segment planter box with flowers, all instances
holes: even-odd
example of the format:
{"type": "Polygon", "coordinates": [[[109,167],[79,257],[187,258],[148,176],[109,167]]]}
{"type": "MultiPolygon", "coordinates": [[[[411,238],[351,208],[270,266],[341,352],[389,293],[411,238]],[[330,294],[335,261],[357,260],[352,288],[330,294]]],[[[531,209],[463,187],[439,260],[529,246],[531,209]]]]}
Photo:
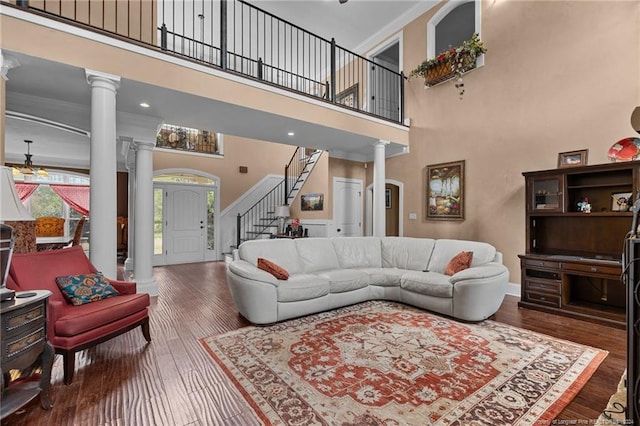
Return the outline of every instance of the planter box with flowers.
{"type": "Polygon", "coordinates": [[[461,75],[465,72],[470,70],[476,67],[477,57],[486,52],[486,49],[480,40],[478,34],[474,33],[471,39],[463,42],[462,46],[452,48],[439,54],[437,57],[423,61],[418,67],[411,71],[410,77],[420,76],[424,78],[426,87],[432,86],[452,78],[457,77],[456,88],[458,88],[461,96],[464,92],[461,75]]]}

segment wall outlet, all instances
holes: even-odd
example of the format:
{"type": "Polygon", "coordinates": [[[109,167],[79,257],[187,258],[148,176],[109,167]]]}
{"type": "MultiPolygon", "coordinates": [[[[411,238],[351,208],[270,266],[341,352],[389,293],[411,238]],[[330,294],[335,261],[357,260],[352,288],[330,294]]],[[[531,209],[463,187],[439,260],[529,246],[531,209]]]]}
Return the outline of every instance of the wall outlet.
{"type": "Polygon", "coordinates": [[[417,218],[417,214],[415,213],[409,213],[409,220],[416,220],[417,218]]]}

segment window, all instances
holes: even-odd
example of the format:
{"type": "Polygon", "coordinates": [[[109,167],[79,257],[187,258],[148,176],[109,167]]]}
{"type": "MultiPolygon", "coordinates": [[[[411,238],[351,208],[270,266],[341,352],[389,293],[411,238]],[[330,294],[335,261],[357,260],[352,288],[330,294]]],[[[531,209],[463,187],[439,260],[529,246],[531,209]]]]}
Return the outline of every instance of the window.
{"type": "MultiPolygon", "coordinates": [[[[447,2],[431,19],[427,25],[427,58],[433,58],[443,51],[452,47],[456,47],[461,45],[463,41],[469,40],[474,32],[479,34],[481,33],[480,22],[480,1],[468,0],[457,2],[447,2]]],[[[483,56],[478,57],[478,66],[482,65],[483,56]]]]}
{"type": "MultiPolygon", "coordinates": [[[[66,236],[71,235],[75,229],[76,225],[82,214],[77,211],[66,202],[54,191],[50,185],[72,185],[72,187],[85,187],[88,192],[89,180],[89,176],[83,175],[50,171],[49,176],[27,175],[23,175],[19,173],[13,176],[17,184],[24,183],[37,184],[37,187],[30,196],[23,200],[25,206],[35,218],[48,216],[61,217],[65,219],[64,231],[66,236]]],[[[87,238],[89,227],[85,225],[84,229],[83,238],[87,238]]]]}
{"type": "Polygon", "coordinates": [[[154,188],[154,255],[161,255],[163,252],[163,210],[164,204],[163,205],[164,196],[163,198],[164,188],[154,188]]]}

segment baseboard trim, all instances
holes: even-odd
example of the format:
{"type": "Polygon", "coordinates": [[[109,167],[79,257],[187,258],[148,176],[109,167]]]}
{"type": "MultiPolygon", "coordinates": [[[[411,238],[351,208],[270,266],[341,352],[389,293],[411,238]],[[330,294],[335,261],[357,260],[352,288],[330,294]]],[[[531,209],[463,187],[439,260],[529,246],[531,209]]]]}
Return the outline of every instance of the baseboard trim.
{"type": "Polygon", "coordinates": [[[508,283],[506,294],[519,297],[521,296],[521,286],[520,284],[512,283],[508,283]]]}

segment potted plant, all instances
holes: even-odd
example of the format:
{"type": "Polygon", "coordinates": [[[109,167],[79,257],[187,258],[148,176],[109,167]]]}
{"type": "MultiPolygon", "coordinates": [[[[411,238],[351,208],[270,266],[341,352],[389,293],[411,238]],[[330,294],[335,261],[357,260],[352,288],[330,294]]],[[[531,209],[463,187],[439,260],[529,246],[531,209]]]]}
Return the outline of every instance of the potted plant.
{"type": "Polygon", "coordinates": [[[445,51],[441,53],[434,58],[423,61],[418,67],[411,71],[410,77],[422,76],[425,80],[425,86],[429,87],[449,79],[456,77],[456,87],[459,91],[461,98],[464,91],[464,86],[461,75],[468,70],[475,68],[477,57],[483,54],[487,51],[477,33],[473,33],[471,39],[464,41],[462,45],[445,51]]]}

